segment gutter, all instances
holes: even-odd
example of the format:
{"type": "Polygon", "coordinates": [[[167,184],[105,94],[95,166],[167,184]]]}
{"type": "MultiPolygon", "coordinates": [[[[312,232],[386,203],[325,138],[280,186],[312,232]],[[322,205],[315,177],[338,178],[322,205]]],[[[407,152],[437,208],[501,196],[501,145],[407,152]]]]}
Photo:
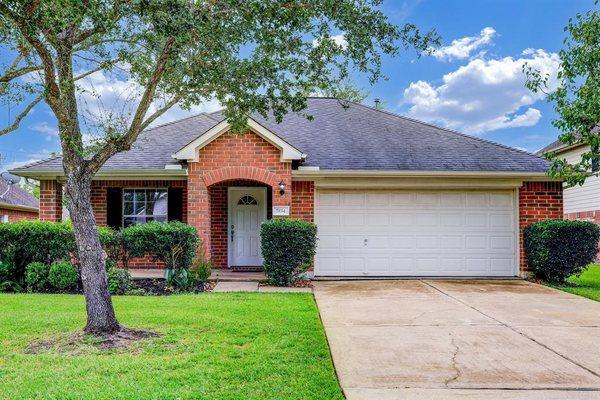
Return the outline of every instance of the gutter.
{"type": "Polygon", "coordinates": [[[38,213],[39,212],[39,208],[27,206],[11,204],[7,203],[0,202],[0,209],[4,209],[20,211],[34,212],[38,213]]]}
{"type": "MultiPolygon", "coordinates": [[[[94,179],[104,180],[115,179],[164,179],[187,178],[187,169],[180,168],[178,169],[138,169],[116,170],[102,170],[95,174],[94,179]]],[[[21,170],[17,169],[9,171],[12,174],[19,176],[38,180],[55,179],[64,179],[65,177],[64,171],[35,170],[31,169],[21,170]]]]}
{"type": "Polygon", "coordinates": [[[508,178],[539,179],[549,181],[560,181],[560,179],[551,178],[544,172],[521,172],[499,171],[418,171],[368,170],[338,170],[303,169],[292,171],[292,176],[298,178],[310,178],[343,177],[347,178],[358,177],[386,177],[390,178],[405,177],[429,177],[438,178],[442,177],[457,178],[508,178]]]}

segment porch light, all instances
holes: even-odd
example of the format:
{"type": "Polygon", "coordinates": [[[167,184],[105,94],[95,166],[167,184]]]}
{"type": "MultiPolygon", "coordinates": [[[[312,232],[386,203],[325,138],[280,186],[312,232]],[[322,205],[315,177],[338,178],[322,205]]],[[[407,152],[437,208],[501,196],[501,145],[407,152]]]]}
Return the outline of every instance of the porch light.
{"type": "Polygon", "coordinates": [[[279,184],[279,186],[278,184],[280,190],[279,191],[280,195],[284,195],[285,193],[285,188],[286,186],[284,181],[282,180],[279,184]]]}

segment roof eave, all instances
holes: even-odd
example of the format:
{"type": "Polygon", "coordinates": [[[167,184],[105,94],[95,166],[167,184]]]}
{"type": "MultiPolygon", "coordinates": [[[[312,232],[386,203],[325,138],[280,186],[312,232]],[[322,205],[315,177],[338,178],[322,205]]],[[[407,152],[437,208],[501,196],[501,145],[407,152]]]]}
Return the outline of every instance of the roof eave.
{"type": "MultiPolygon", "coordinates": [[[[187,169],[183,168],[181,169],[127,169],[101,170],[95,174],[94,179],[98,180],[105,179],[164,179],[187,178],[187,169]]],[[[60,170],[44,170],[24,169],[22,170],[16,169],[8,171],[12,174],[19,176],[38,180],[61,179],[65,177],[64,171],[60,170]]]]}
{"type": "Polygon", "coordinates": [[[449,177],[472,178],[484,178],[488,177],[501,178],[518,178],[535,180],[554,181],[560,181],[560,179],[553,178],[549,176],[544,172],[510,171],[432,171],[388,170],[334,170],[336,169],[326,170],[321,169],[317,170],[292,170],[293,177],[301,178],[318,177],[449,177]]]}
{"type": "Polygon", "coordinates": [[[18,211],[35,212],[39,212],[39,208],[30,206],[21,205],[6,203],[0,202],[0,209],[5,209],[18,211]]]}

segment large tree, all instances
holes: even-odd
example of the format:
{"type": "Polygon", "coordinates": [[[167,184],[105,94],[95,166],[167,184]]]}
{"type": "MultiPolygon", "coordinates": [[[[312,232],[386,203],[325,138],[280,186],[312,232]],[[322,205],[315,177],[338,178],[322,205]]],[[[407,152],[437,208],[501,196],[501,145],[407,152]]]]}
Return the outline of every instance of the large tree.
{"type": "Polygon", "coordinates": [[[216,98],[225,108],[225,112],[235,131],[243,131],[248,114],[272,112],[280,120],[286,112],[302,110],[306,104],[306,94],[330,89],[346,79],[350,70],[357,70],[374,82],[381,78],[381,58],[383,54],[395,55],[401,48],[413,48],[420,54],[438,39],[434,33],[421,34],[414,25],[394,26],[378,8],[380,0],[14,0],[3,0],[0,4],[0,36],[4,54],[12,54],[0,76],[0,94],[5,101],[21,102],[20,114],[0,134],[15,130],[37,103],[45,102],[56,117],[61,145],[68,208],[73,221],[87,311],[87,333],[109,333],[121,329],[115,316],[105,277],[105,262],[97,233],[90,197],[91,178],[113,154],[129,150],[142,131],[175,105],[186,108],[216,98]],[[94,91],[84,82],[97,73],[113,74],[118,81],[134,82],[136,87],[122,107],[104,112],[90,111],[85,100],[94,91]],[[92,130],[97,140],[93,146],[85,146],[84,136],[92,130]]]}
{"type": "MultiPolygon", "coordinates": [[[[600,15],[597,8],[599,3],[596,1],[594,9],[570,19],[564,30],[567,35],[564,41],[564,47],[559,53],[561,61],[558,75],[559,85],[558,89],[548,95],[547,100],[553,104],[558,117],[551,123],[560,130],[559,141],[566,145],[581,144],[590,146],[577,162],[568,162],[564,157],[551,152],[546,155],[551,161],[550,175],[564,179],[569,186],[582,185],[589,176],[599,176],[600,172],[600,15]]],[[[523,68],[527,76],[527,87],[536,92],[547,90],[550,77],[527,65],[523,68]]]]}

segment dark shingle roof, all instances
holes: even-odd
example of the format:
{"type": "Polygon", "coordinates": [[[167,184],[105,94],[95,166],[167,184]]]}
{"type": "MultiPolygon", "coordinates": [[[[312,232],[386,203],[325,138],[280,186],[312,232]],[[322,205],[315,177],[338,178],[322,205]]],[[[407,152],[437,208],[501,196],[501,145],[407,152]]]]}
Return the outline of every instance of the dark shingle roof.
{"type": "MultiPolygon", "coordinates": [[[[533,154],[478,138],[462,134],[394,114],[355,103],[345,103],[346,108],[337,100],[329,98],[309,98],[307,109],[302,113],[313,116],[312,121],[301,115],[289,113],[279,125],[271,118],[265,119],[260,116],[252,116],[261,124],[307,155],[305,166],[318,166],[322,170],[340,169],[346,170],[470,171],[545,172],[548,166],[547,161],[533,154]]],[[[114,156],[104,165],[103,170],[144,169],[164,170],[165,165],[178,163],[170,156],[223,119],[221,111],[210,114],[201,114],[150,129],[144,132],[131,150],[114,156]]],[[[58,158],[13,170],[18,173],[27,169],[47,171],[62,170],[62,159],[58,158]]]]}
{"type": "Polygon", "coordinates": [[[39,204],[38,199],[22,188],[18,186],[14,185],[10,185],[4,180],[0,178],[0,208],[2,208],[2,204],[6,204],[16,206],[21,206],[35,208],[39,208],[39,204]]]}

